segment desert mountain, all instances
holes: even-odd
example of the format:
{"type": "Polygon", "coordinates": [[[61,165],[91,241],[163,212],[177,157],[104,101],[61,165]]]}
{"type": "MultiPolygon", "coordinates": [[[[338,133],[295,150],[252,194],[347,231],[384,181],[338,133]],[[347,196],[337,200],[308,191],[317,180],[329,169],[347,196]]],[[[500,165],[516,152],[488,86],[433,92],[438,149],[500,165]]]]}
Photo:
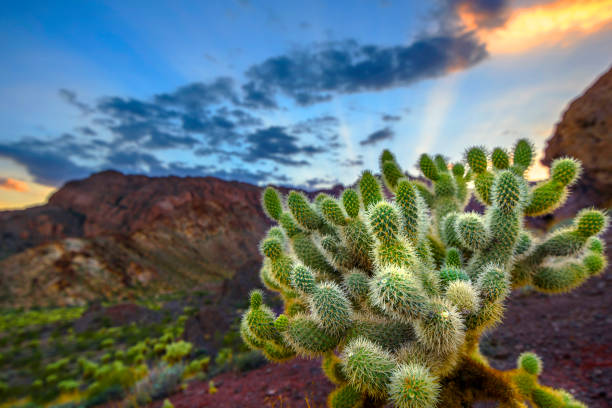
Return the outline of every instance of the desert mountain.
{"type": "Polygon", "coordinates": [[[113,171],[104,171],[83,180],[69,182],[52,196],[46,205],[19,211],[0,212],[0,255],[4,258],[0,263],[0,304],[30,306],[50,303],[63,305],[80,304],[99,297],[122,299],[194,288],[210,292],[236,292],[241,295],[257,284],[260,259],[257,244],[270,224],[260,208],[261,187],[237,182],[228,182],[214,178],[149,177],[137,175],[126,175],[113,171]]]}

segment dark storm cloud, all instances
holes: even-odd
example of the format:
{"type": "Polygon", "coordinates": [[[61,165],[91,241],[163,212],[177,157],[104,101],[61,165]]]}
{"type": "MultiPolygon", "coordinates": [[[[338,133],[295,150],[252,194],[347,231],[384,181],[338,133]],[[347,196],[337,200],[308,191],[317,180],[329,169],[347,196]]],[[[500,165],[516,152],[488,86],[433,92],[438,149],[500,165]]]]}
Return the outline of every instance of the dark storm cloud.
{"type": "Polygon", "coordinates": [[[377,144],[379,142],[385,140],[392,139],[395,133],[388,127],[379,130],[372,133],[364,140],[360,141],[360,145],[364,146],[377,144]]]}
{"type": "Polygon", "coordinates": [[[328,100],[335,94],[342,94],[369,91],[376,91],[409,85],[417,81],[442,76],[453,70],[468,68],[484,59],[487,55],[485,47],[471,32],[457,35],[443,35],[424,37],[406,46],[383,47],[372,45],[362,45],[353,40],[327,43],[307,49],[297,50],[289,54],[270,58],[249,68],[246,73],[250,81],[242,87],[252,93],[257,93],[264,100],[273,100],[274,94],[281,92],[291,97],[300,105],[307,105],[328,100]]]}
{"type": "Polygon", "coordinates": [[[298,145],[299,137],[289,134],[284,127],[272,126],[254,132],[246,136],[246,140],[249,146],[245,154],[241,156],[244,161],[251,163],[261,160],[268,160],[280,164],[290,166],[301,166],[311,164],[306,160],[292,158],[299,155],[311,156],[320,153],[326,152],[326,148],[312,145],[298,145]]]}

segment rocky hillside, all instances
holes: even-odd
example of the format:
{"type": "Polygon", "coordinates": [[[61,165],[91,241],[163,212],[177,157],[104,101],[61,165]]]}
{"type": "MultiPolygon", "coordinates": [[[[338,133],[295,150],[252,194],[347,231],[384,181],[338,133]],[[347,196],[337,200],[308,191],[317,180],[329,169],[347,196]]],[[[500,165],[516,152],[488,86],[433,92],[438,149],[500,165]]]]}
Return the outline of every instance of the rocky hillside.
{"type": "Polygon", "coordinates": [[[260,206],[261,188],[250,184],[223,181],[212,177],[198,178],[162,177],[156,178],[105,171],[81,180],[69,182],[52,196],[46,205],[18,211],[0,212],[0,305],[27,306],[52,304],[59,305],[81,304],[100,297],[119,300],[180,290],[194,289],[241,300],[249,289],[257,285],[260,257],[257,244],[270,225],[260,206]]]}
{"type": "Polygon", "coordinates": [[[257,267],[260,260],[256,244],[268,226],[259,204],[260,189],[252,185],[209,178],[195,178],[127,176],[117,172],[107,171],[82,180],[70,182],[52,196],[47,205],[25,210],[0,213],[0,233],[4,258],[0,263],[0,303],[26,306],[44,303],[77,304],[102,296],[119,299],[201,286],[203,290],[222,290],[224,280],[240,276],[231,287],[235,290],[246,290],[255,284],[257,267]]]}
{"type": "Polygon", "coordinates": [[[579,97],[570,103],[556,127],[553,135],[549,140],[546,147],[543,163],[549,165],[556,158],[564,156],[574,157],[582,161],[584,172],[579,182],[573,189],[574,193],[571,201],[559,211],[558,216],[569,216],[581,208],[593,205],[604,208],[612,208],[612,68],[599,78],[579,97]]]}

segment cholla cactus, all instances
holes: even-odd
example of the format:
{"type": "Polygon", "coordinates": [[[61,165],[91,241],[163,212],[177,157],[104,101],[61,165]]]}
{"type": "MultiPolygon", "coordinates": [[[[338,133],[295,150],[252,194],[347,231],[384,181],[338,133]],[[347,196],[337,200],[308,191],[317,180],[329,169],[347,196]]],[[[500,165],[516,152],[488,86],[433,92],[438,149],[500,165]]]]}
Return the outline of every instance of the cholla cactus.
{"type": "Polygon", "coordinates": [[[331,408],[377,406],[391,402],[400,408],[433,407],[465,407],[478,400],[498,400],[503,407],[527,407],[526,402],[539,407],[584,407],[564,390],[555,390],[539,384],[538,377],[543,367],[539,358],[530,352],[520,355],[516,369],[504,372],[493,369],[479,350],[479,340],[483,332],[501,322],[505,300],[511,290],[528,284],[538,291],[553,293],[567,292],[605,269],[606,262],[599,234],[607,227],[607,215],[592,208],[579,212],[572,226],[535,239],[523,226],[523,217],[549,213],[562,204],[571,185],[580,174],[580,163],[567,157],[553,162],[550,180],[531,187],[523,176],[535,157],[531,143],[521,139],[514,147],[512,155],[498,147],[489,156],[483,147],[473,147],[466,152],[466,161],[449,166],[442,156],[421,155],[419,167],[432,186],[407,179],[389,150],[383,152],[380,163],[382,178],[392,198],[386,198],[377,176],[366,170],[355,189],[346,189],[338,199],[321,193],[312,203],[301,193],[292,190],[283,200],[271,186],[263,194],[263,208],[280,226],[272,227],[260,245],[265,259],[259,276],[268,289],[278,292],[284,301],[284,313],[278,316],[264,304],[262,291],[254,290],[240,328],[243,339],[249,346],[262,351],[269,360],[280,362],[299,356],[322,357],[322,370],[338,388],[329,395],[328,403],[331,408]],[[473,182],[476,197],[487,207],[484,214],[462,212],[471,195],[469,182],[473,182]]]}

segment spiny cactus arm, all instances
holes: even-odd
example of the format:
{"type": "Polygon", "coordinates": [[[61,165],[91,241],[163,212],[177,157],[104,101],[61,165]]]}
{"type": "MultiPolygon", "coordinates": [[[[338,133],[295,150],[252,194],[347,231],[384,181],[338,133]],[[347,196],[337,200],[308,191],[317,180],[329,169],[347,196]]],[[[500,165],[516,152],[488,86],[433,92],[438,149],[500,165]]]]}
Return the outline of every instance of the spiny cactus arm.
{"type": "Polygon", "coordinates": [[[455,163],[452,168],[452,172],[455,182],[457,186],[457,197],[460,203],[460,209],[463,209],[467,204],[469,200],[470,196],[468,188],[469,174],[465,174],[465,169],[462,163],[455,163]]]}
{"type": "Polygon", "coordinates": [[[531,282],[535,289],[542,292],[551,293],[562,293],[567,292],[579,286],[591,276],[597,274],[601,273],[605,258],[599,254],[591,253],[580,261],[567,261],[557,265],[538,267],[532,277],[531,282]]]}
{"type": "Polygon", "coordinates": [[[297,224],[289,212],[283,212],[279,218],[279,222],[281,226],[288,238],[292,238],[298,234],[302,234],[304,232],[297,224]]]}
{"type": "Polygon", "coordinates": [[[399,212],[395,206],[385,201],[382,201],[371,207],[367,214],[369,225],[369,229],[376,240],[377,244],[375,247],[375,262],[378,267],[386,265],[396,265],[401,267],[414,265],[416,261],[416,256],[412,245],[400,234],[400,223],[399,212]]]}
{"type": "Polygon", "coordinates": [[[365,399],[366,399],[365,395],[353,386],[349,384],[344,384],[335,389],[328,397],[327,402],[329,408],[363,408],[365,399]]]}
{"type": "Polygon", "coordinates": [[[428,348],[442,355],[447,354],[455,353],[464,341],[465,331],[463,322],[456,308],[447,300],[442,298],[431,299],[428,305],[428,309],[421,319],[415,321],[414,326],[417,339],[428,348]]]}
{"type": "Polygon", "coordinates": [[[400,209],[403,220],[403,232],[413,245],[422,240],[429,224],[428,216],[426,212],[426,204],[420,196],[417,189],[414,184],[405,179],[399,181],[396,189],[395,200],[400,209]]]}
{"type": "Polygon", "coordinates": [[[538,184],[531,191],[530,200],[525,209],[525,215],[534,216],[547,214],[552,212],[564,203],[568,195],[568,188],[579,178],[581,171],[581,165],[579,161],[569,158],[561,158],[555,160],[551,166],[551,176],[549,180],[538,184]]]}
{"type": "Polygon", "coordinates": [[[311,237],[303,234],[296,234],[291,241],[293,250],[298,259],[304,263],[307,266],[320,273],[324,276],[328,276],[334,279],[338,278],[338,271],[330,264],[325,256],[317,246],[316,246],[311,237]]]}
{"type": "Polygon", "coordinates": [[[387,266],[378,270],[375,276],[370,280],[369,287],[369,298],[372,304],[380,308],[388,315],[398,320],[405,322],[421,318],[429,312],[429,301],[425,294],[417,277],[413,273],[407,272],[402,268],[395,266],[387,266]]]}
{"type": "Polygon", "coordinates": [[[491,161],[494,169],[499,170],[504,170],[510,168],[510,158],[507,152],[503,148],[497,147],[492,151],[491,156],[491,161]]]}
{"type": "Polygon", "coordinates": [[[322,219],[312,207],[307,198],[301,193],[292,190],[287,197],[287,206],[290,210],[295,220],[302,227],[310,231],[318,229],[322,223],[322,219]]]}
{"type": "Polygon", "coordinates": [[[333,336],[341,336],[352,324],[352,309],[349,301],[339,286],[332,282],[324,282],[315,286],[310,298],[310,308],[312,312],[312,316],[323,329],[329,334],[333,336]]]}
{"type": "Polygon", "coordinates": [[[472,212],[459,215],[454,224],[455,232],[457,239],[462,247],[475,251],[483,249],[489,244],[490,240],[484,221],[480,215],[472,212]]]}
{"type": "Polygon", "coordinates": [[[476,280],[481,271],[489,264],[505,265],[510,261],[521,230],[522,220],[522,209],[525,204],[526,186],[524,179],[518,177],[511,171],[505,170],[497,173],[491,192],[494,204],[486,210],[485,217],[487,223],[486,228],[490,237],[489,244],[483,249],[474,254],[467,269],[468,274],[472,280],[476,280]]]}
{"type": "Polygon", "coordinates": [[[357,269],[353,269],[353,270],[344,275],[344,279],[343,286],[346,292],[353,301],[357,303],[364,301],[367,297],[369,289],[368,283],[370,278],[363,272],[357,269]]]}
{"type": "Polygon", "coordinates": [[[529,140],[525,139],[519,139],[516,143],[513,150],[513,166],[519,170],[521,175],[525,171],[532,165],[535,157],[535,149],[533,145],[529,140]]]}
{"type": "Polygon", "coordinates": [[[342,200],[345,210],[349,217],[354,218],[358,216],[360,208],[360,205],[358,193],[352,189],[345,189],[342,195],[342,200]]]}
{"type": "Polygon", "coordinates": [[[486,205],[492,205],[490,194],[494,179],[494,174],[487,170],[487,154],[484,147],[477,146],[471,148],[466,151],[465,156],[466,161],[470,167],[470,170],[475,174],[474,181],[476,197],[482,203],[486,205]]]}
{"type": "Polygon", "coordinates": [[[429,247],[437,268],[443,265],[445,259],[446,253],[446,249],[444,244],[435,236],[429,233],[426,237],[427,242],[429,243],[429,247]]]}
{"type": "Polygon", "coordinates": [[[262,206],[267,216],[274,220],[278,221],[283,211],[281,199],[279,194],[277,190],[270,186],[264,190],[262,197],[262,206]]]}
{"type": "Polygon", "coordinates": [[[322,370],[328,379],[333,383],[339,385],[345,384],[347,381],[346,377],[342,370],[341,359],[333,352],[327,352],[323,357],[321,362],[322,370]]]}
{"type": "Polygon", "coordinates": [[[321,247],[325,250],[328,255],[328,259],[332,265],[336,267],[336,269],[341,270],[351,269],[354,265],[354,260],[349,251],[340,241],[340,240],[330,237],[326,237],[321,240],[321,247]]]}
{"type": "Polygon", "coordinates": [[[271,291],[279,292],[283,289],[280,285],[272,275],[271,270],[270,261],[265,259],[264,258],[264,262],[260,271],[259,275],[261,281],[267,289],[271,291]]]}
{"type": "MultiPolygon", "coordinates": [[[[603,251],[603,246],[599,245],[601,241],[596,237],[608,228],[609,218],[602,210],[586,209],[578,213],[574,220],[573,226],[550,234],[541,242],[535,245],[533,249],[526,257],[515,264],[512,270],[513,287],[519,287],[530,282],[530,278],[538,273],[543,277],[555,278],[550,283],[559,279],[565,282],[568,289],[574,287],[569,283],[573,282],[578,285],[583,282],[578,277],[588,277],[598,273],[605,268],[606,260],[603,251]],[[568,263],[555,265],[546,265],[545,262],[551,257],[565,257],[568,263]],[[580,262],[571,259],[581,253],[586,247],[587,253],[580,262]]],[[[542,289],[548,286],[546,280],[542,280],[543,285],[542,289]]],[[[558,287],[555,285],[550,288],[558,287]]]]}
{"type": "Polygon", "coordinates": [[[326,198],[321,204],[321,210],[326,220],[334,225],[339,226],[345,226],[347,222],[347,218],[337,201],[331,198],[326,198]]]}
{"type": "Polygon", "coordinates": [[[470,281],[466,280],[454,280],[448,284],[445,294],[446,299],[456,308],[458,312],[465,315],[469,313],[476,312],[480,306],[480,299],[478,291],[470,281]]]}
{"type": "Polygon", "coordinates": [[[438,168],[430,156],[426,154],[422,154],[419,159],[419,167],[421,171],[425,177],[432,181],[436,181],[439,177],[439,173],[438,168]]]}
{"type": "Polygon", "coordinates": [[[369,171],[364,171],[359,182],[359,190],[362,203],[365,210],[369,210],[369,207],[377,203],[382,200],[382,192],[381,187],[378,181],[374,175],[369,171]]]}
{"type": "Polygon", "coordinates": [[[404,177],[404,174],[400,167],[397,163],[392,153],[388,150],[384,150],[380,158],[380,167],[384,182],[389,191],[394,192],[397,186],[399,180],[404,177]]]}
{"type": "Polygon", "coordinates": [[[386,399],[388,395],[388,391],[387,387],[396,364],[392,355],[384,350],[378,345],[362,337],[358,337],[350,341],[345,348],[341,357],[345,373],[349,383],[357,390],[382,400],[386,399]]]}
{"type": "Polygon", "coordinates": [[[439,224],[439,235],[442,241],[446,247],[459,247],[461,244],[458,239],[455,226],[457,219],[459,215],[457,212],[451,212],[442,218],[439,224]]]}
{"type": "Polygon", "coordinates": [[[397,408],[426,408],[435,407],[437,402],[440,387],[437,377],[431,374],[427,367],[417,363],[411,363],[407,364],[401,364],[393,371],[390,382],[388,386],[390,399],[397,408]]]}
{"type": "Polygon", "coordinates": [[[405,343],[415,341],[414,329],[411,324],[403,322],[383,316],[368,312],[361,312],[354,315],[354,324],[350,332],[347,336],[348,339],[362,337],[376,343],[387,351],[392,353],[398,351],[405,343]]]}
{"type": "Polygon", "coordinates": [[[428,209],[432,209],[434,204],[434,197],[433,193],[427,185],[421,181],[417,180],[412,181],[414,186],[417,190],[427,206],[428,209]]]}
{"type": "Polygon", "coordinates": [[[262,292],[258,290],[251,291],[250,302],[250,307],[245,316],[247,327],[251,334],[261,341],[271,340],[280,341],[280,334],[276,329],[274,325],[275,317],[273,313],[267,306],[263,304],[263,297],[262,292]]]}
{"type": "Polygon", "coordinates": [[[541,385],[538,378],[542,371],[542,361],[537,355],[531,352],[525,352],[519,356],[516,370],[512,370],[508,372],[508,376],[522,397],[533,405],[540,408],[558,407],[561,408],[586,408],[586,406],[575,399],[572,395],[561,389],[557,390],[541,385]]]}
{"type": "Polygon", "coordinates": [[[343,230],[343,236],[348,249],[352,255],[355,262],[355,266],[367,272],[371,272],[373,270],[374,258],[373,254],[374,246],[374,239],[372,235],[369,231],[365,223],[358,217],[357,218],[351,219],[343,230]]]}
{"type": "Polygon", "coordinates": [[[320,356],[335,349],[338,345],[341,339],[339,336],[334,336],[326,333],[319,325],[315,319],[305,314],[299,314],[288,319],[285,332],[283,332],[285,340],[296,350],[297,354],[304,356],[320,356]]]}

